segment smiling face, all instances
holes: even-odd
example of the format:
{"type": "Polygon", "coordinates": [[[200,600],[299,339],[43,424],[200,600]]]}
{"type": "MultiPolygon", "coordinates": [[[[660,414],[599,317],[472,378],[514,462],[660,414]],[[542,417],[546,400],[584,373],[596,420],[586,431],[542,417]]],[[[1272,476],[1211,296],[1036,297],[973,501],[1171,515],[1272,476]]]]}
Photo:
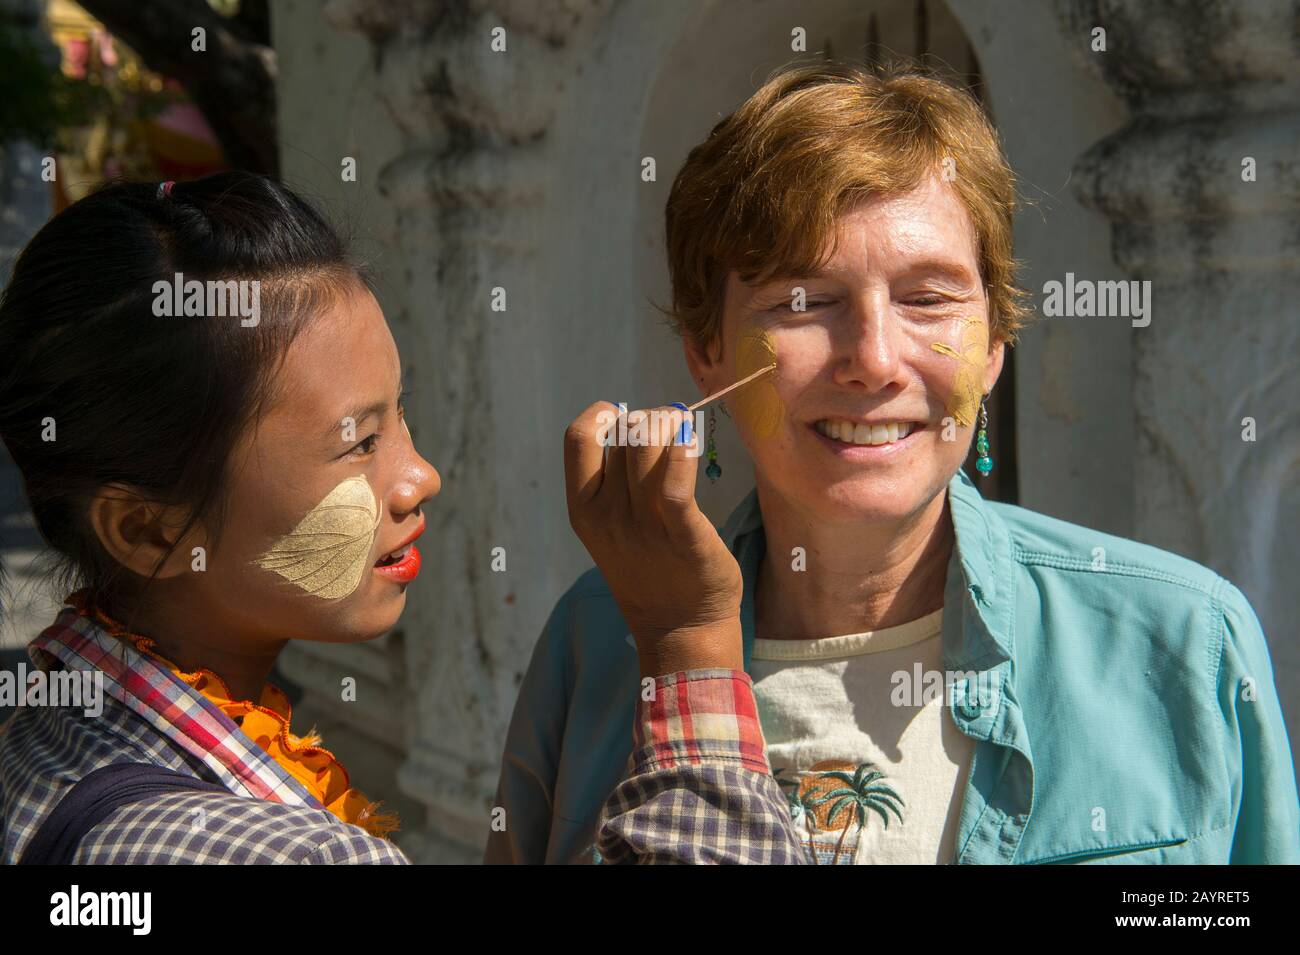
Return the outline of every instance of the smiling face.
{"type": "Polygon", "coordinates": [[[734,271],[729,275],[721,326],[721,351],[708,354],[688,342],[686,354],[694,376],[708,394],[742,377],[735,360],[742,340],[759,332],[768,335],[779,360],[773,385],[783,413],[777,428],[756,428],[742,401],[735,422],[753,459],[764,506],[778,499],[809,520],[867,523],[898,521],[917,515],[941,493],[966,456],[979,398],[991,389],[1002,367],[1003,343],[988,344],[989,310],[979,271],[975,232],[965,207],[949,186],[932,177],[907,194],[867,199],[837,221],[837,249],[817,274],[792,276],[756,285],[744,284],[734,271]],[[805,289],[806,311],[792,310],[796,286],[805,289]]]}
{"type": "MultiPolygon", "coordinates": [[[[374,296],[358,285],[304,329],[291,345],[275,378],[275,395],[259,424],[248,432],[230,461],[228,503],[222,534],[202,573],[178,573],[166,583],[184,591],[170,596],[225,621],[234,631],[271,640],[293,637],[330,642],[373,639],[394,626],[405,604],[405,590],[418,568],[418,556],[410,553],[397,562],[389,558],[426,527],[420,505],[439,491],[440,476],[414,449],[401,404],[401,365],[395,344],[374,296]]],[[[191,542],[178,549],[188,563],[191,542]]]]}

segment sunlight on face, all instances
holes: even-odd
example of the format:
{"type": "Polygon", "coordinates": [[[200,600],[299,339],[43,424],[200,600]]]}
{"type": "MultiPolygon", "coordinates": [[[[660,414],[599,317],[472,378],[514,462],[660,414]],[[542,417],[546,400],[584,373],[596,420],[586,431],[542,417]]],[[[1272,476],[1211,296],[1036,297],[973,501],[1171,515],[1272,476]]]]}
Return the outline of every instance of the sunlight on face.
{"type": "Polygon", "coordinates": [[[743,414],[736,423],[753,460],[764,501],[779,500],[811,519],[858,522],[898,521],[916,514],[941,493],[966,456],[979,399],[990,390],[1001,368],[1003,344],[988,345],[988,303],[979,272],[975,233],[966,210],[952,189],[933,177],[906,195],[870,199],[841,216],[835,253],[817,274],[787,277],[756,286],[744,285],[734,272],[729,276],[723,320],[721,360],[705,374],[709,391],[740,377],[735,358],[741,337],[764,331],[776,346],[779,366],[773,383],[785,412],[770,438],[762,439],[743,414]],[[795,311],[796,288],[803,288],[806,310],[795,311]]]}
{"type": "Polygon", "coordinates": [[[190,591],[181,599],[239,632],[337,642],[372,639],[394,626],[404,608],[406,584],[374,565],[424,525],[420,505],[439,491],[439,474],[415,451],[400,402],[401,364],[395,344],[374,295],[361,288],[340,298],[310,324],[290,346],[274,382],[276,397],[255,430],[246,434],[230,465],[229,503],[223,533],[207,572],[181,578],[190,591]]]}

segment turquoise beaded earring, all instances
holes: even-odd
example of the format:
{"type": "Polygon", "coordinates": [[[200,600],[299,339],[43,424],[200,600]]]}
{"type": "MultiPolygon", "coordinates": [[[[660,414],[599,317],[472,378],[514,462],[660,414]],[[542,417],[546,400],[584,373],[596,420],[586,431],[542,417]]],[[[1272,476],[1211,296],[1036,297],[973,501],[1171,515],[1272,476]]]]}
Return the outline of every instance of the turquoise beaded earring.
{"type": "Polygon", "coordinates": [[[717,455],[715,439],[716,419],[714,408],[710,406],[708,415],[706,455],[708,462],[705,472],[711,483],[715,483],[721,475],[722,471],[717,461],[717,455]]]}
{"type": "Polygon", "coordinates": [[[989,455],[989,443],[987,435],[988,419],[984,398],[982,396],[979,411],[979,419],[976,440],[976,447],[977,455],[976,468],[982,476],[987,476],[993,468],[993,460],[989,455]]]}

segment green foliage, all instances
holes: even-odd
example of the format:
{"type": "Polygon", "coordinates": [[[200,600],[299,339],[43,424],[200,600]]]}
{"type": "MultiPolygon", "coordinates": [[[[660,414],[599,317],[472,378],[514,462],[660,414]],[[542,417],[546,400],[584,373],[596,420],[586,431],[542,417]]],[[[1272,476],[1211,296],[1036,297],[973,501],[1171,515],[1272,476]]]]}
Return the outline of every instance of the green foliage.
{"type": "Polygon", "coordinates": [[[101,88],[68,80],[59,69],[58,50],[42,50],[11,17],[0,16],[0,143],[23,138],[45,148],[53,147],[60,129],[85,123],[101,107],[108,94],[101,88]]]}
{"type": "Polygon", "coordinates": [[[52,145],[58,125],[56,113],[55,83],[51,65],[35,44],[18,31],[11,19],[0,16],[0,91],[0,143],[22,138],[31,140],[42,146],[52,145]]]}

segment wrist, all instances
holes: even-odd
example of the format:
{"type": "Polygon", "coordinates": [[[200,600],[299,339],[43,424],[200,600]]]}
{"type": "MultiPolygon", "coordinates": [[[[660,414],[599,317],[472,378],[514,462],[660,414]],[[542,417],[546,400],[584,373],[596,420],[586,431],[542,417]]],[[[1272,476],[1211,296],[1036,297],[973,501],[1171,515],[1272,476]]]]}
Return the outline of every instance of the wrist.
{"type": "Polygon", "coordinates": [[[734,616],[713,622],[686,625],[666,630],[634,633],[642,677],[654,678],[667,674],[686,670],[715,668],[743,670],[742,631],[738,609],[734,616]]]}

